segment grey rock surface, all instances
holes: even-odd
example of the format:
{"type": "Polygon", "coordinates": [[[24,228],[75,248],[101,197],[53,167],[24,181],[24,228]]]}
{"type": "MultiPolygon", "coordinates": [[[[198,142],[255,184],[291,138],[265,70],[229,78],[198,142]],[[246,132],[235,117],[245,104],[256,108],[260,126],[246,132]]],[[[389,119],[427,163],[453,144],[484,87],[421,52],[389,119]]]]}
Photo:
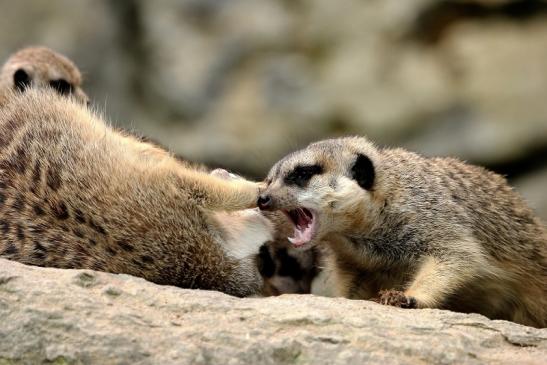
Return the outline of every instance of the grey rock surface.
{"type": "Polygon", "coordinates": [[[189,290],[156,285],[135,277],[87,271],[32,267],[0,259],[0,364],[323,364],[361,364],[365,363],[412,364],[544,364],[547,357],[547,329],[535,329],[503,321],[492,321],[479,315],[469,315],[437,310],[405,310],[382,306],[366,301],[291,295],[278,297],[238,299],[216,292],[189,290]]]}

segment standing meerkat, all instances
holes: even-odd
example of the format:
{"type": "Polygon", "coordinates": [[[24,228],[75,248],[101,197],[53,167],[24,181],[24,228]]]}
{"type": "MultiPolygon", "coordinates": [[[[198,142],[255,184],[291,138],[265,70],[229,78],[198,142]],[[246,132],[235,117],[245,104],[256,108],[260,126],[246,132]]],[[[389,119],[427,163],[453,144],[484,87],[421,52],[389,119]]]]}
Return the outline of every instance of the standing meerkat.
{"type": "Polygon", "coordinates": [[[81,87],[82,79],[80,71],[73,62],[66,57],[46,47],[29,47],[18,51],[9,57],[3,66],[0,72],[0,106],[2,105],[7,94],[11,90],[16,90],[23,91],[27,88],[32,87],[42,88],[51,87],[57,92],[62,95],[71,96],[83,103],[88,103],[88,98],[81,87]]]}
{"type": "Polygon", "coordinates": [[[451,158],[428,158],[400,149],[379,149],[364,138],[355,137],[327,140],[313,144],[282,159],[271,170],[266,180],[267,187],[259,198],[258,205],[265,210],[283,210],[294,223],[293,245],[304,248],[319,243],[325,244],[332,253],[329,258],[338,295],[351,298],[377,298],[381,303],[409,308],[441,308],[464,312],[478,312],[491,318],[511,320],[522,324],[543,327],[547,324],[547,237],[545,229],[520,196],[510,188],[504,178],[483,168],[466,164],[451,158]]]}
{"type": "Polygon", "coordinates": [[[271,223],[255,210],[235,211],[255,207],[259,185],[245,180],[227,181],[186,166],[167,154],[151,159],[139,152],[138,141],[129,139],[107,126],[102,120],[76,101],[62,97],[49,90],[39,90],[34,88],[22,93],[9,94],[5,105],[0,110],[0,256],[27,264],[65,268],[83,268],[139,276],[156,283],[183,287],[219,290],[232,295],[243,296],[258,293],[263,283],[256,263],[259,247],[273,236],[271,223]]]}

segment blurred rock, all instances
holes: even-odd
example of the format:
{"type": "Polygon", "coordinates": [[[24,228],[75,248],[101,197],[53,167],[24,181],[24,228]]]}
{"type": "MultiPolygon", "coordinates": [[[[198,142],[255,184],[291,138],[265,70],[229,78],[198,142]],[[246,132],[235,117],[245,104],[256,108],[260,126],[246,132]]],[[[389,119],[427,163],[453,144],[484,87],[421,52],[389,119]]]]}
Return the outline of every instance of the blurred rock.
{"type": "Polygon", "coordinates": [[[144,75],[152,93],[168,106],[171,113],[200,118],[207,114],[213,103],[225,93],[226,82],[232,71],[237,70],[247,57],[265,48],[282,45],[289,36],[289,18],[282,6],[276,2],[263,0],[250,2],[238,0],[223,1],[207,0],[192,0],[180,1],[170,0],[157,4],[146,1],[140,2],[144,40],[150,63],[150,71],[144,75]]]}
{"type": "Polygon", "coordinates": [[[547,168],[522,176],[515,181],[516,190],[520,192],[531,206],[543,220],[544,223],[547,222],[547,168]]]}
{"type": "Polygon", "coordinates": [[[188,158],[261,178],[274,162],[290,151],[317,139],[348,134],[364,134],[382,145],[399,145],[430,155],[450,155],[495,168],[511,163],[511,169],[499,171],[512,177],[533,172],[524,168],[535,152],[547,149],[547,17],[547,2],[539,0],[367,0],[296,0],[292,1],[242,0],[168,0],[160,2],[133,0],[118,2],[84,0],[76,3],[65,0],[15,2],[0,0],[0,55],[6,57],[13,50],[29,44],[45,44],[67,54],[84,70],[90,95],[115,123],[148,136],[188,158]]]}
{"type": "Polygon", "coordinates": [[[453,29],[442,46],[442,50],[454,77],[452,85],[445,85],[454,91],[453,110],[460,110],[452,119],[448,114],[438,116],[422,129],[420,134],[408,144],[414,148],[430,154],[455,155],[467,160],[488,164],[526,156],[528,149],[547,144],[547,70],[544,63],[547,58],[547,23],[544,20],[525,24],[513,24],[505,22],[497,22],[489,24],[471,23],[463,24],[453,29]]]}
{"type": "Polygon", "coordinates": [[[399,1],[368,2],[347,1],[344,6],[328,1],[270,2],[256,1],[251,7],[246,1],[180,2],[181,10],[177,13],[172,5],[152,6],[143,12],[153,56],[159,60],[154,75],[159,95],[171,103],[165,110],[177,111],[193,122],[147,131],[185,156],[262,176],[270,165],[289,151],[317,139],[344,134],[364,134],[382,144],[402,145],[429,155],[452,155],[481,164],[497,164],[509,158],[525,158],[529,148],[547,143],[547,73],[542,65],[547,55],[547,26],[544,18],[531,18],[524,22],[513,19],[494,6],[508,2],[490,2],[480,16],[460,16],[436,44],[429,45],[408,37],[421,14],[437,3],[430,1],[406,1],[403,7],[399,1]],[[158,16],[157,11],[180,14],[178,18],[158,16]],[[181,44],[172,48],[172,34],[181,44]]]}
{"type": "Polygon", "coordinates": [[[300,295],[288,295],[271,298],[237,299],[217,292],[185,290],[167,286],[159,286],[134,277],[78,270],[66,270],[32,267],[0,259],[0,339],[0,364],[7,364],[257,364],[342,364],[377,363],[400,364],[544,364],[547,353],[547,329],[535,329],[504,321],[492,321],[475,314],[468,315],[438,310],[407,310],[378,305],[372,302],[300,295]]]}
{"type": "MultiPolygon", "coordinates": [[[[5,60],[10,54],[18,49],[31,45],[44,45],[64,54],[74,61],[82,71],[84,82],[83,87],[88,90],[96,108],[106,111],[113,121],[124,120],[126,125],[131,127],[131,120],[140,112],[140,103],[133,89],[133,79],[139,77],[139,71],[133,67],[132,55],[127,52],[124,29],[125,23],[112,4],[127,2],[112,2],[105,0],[84,0],[76,2],[68,0],[54,0],[45,2],[37,0],[21,1],[0,0],[0,60],[5,60]]],[[[137,42],[134,38],[128,42],[137,42]]]]}

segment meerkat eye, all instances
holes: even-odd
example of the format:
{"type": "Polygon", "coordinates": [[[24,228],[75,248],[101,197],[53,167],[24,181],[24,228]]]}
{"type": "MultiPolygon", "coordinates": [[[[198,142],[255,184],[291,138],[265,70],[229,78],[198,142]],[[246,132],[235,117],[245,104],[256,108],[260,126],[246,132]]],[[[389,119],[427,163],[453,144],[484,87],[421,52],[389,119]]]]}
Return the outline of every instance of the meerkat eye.
{"type": "Polygon", "coordinates": [[[60,80],[53,80],[49,82],[49,85],[56,90],[59,94],[63,95],[67,95],[71,93],[72,91],[72,86],[70,83],[63,79],[58,79],[60,80]]]}
{"type": "Polygon", "coordinates": [[[358,154],[354,164],[351,169],[351,176],[363,189],[367,190],[371,190],[374,183],[375,177],[375,173],[374,166],[371,160],[366,156],[362,154],[358,154]]]}
{"type": "Polygon", "coordinates": [[[30,85],[31,81],[31,79],[27,72],[22,69],[18,69],[14,74],[13,78],[14,80],[14,85],[16,89],[20,91],[24,91],[25,88],[30,85]]]}
{"type": "Polygon", "coordinates": [[[296,185],[300,187],[304,187],[314,175],[322,174],[323,168],[319,165],[309,165],[307,166],[297,166],[286,176],[284,180],[287,185],[296,185]]]}

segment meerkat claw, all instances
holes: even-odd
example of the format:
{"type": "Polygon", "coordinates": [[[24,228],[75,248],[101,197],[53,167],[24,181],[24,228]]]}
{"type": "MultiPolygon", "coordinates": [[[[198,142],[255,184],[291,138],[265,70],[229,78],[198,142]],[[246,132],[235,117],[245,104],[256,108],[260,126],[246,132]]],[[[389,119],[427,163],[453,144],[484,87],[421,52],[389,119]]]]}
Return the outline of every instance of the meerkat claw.
{"type": "Polygon", "coordinates": [[[381,304],[403,308],[417,308],[417,302],[415,298],[406,296],[403,292],[395,290],[383,290],[379,292],[380,296],[377,301],[381,304]]]}

